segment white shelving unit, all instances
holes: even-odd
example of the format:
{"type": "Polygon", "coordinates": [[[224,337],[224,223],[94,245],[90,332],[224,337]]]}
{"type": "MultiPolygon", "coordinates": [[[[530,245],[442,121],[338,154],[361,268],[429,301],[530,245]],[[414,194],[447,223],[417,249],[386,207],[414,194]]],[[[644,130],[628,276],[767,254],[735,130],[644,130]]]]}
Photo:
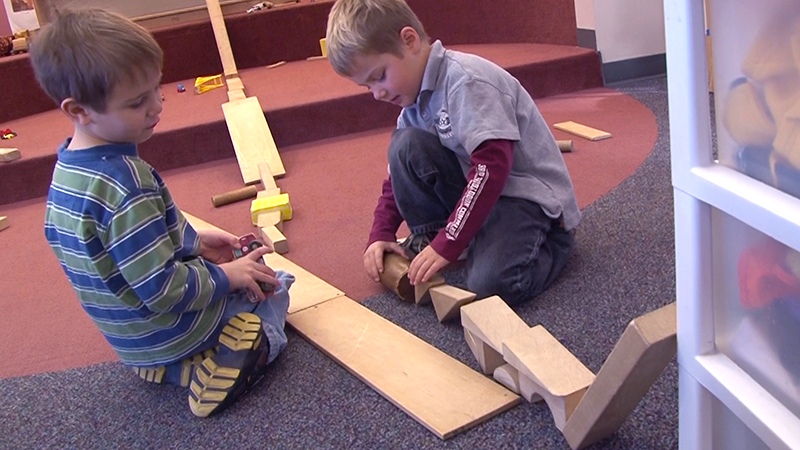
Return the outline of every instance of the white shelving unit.
{"type": "Polygon", "coordinates": [[[710,0],[709,8],[713,56],[717,142],[717,157],[713,149],[703,0],[664,0],[670,118],[670,132],[675,214],[681,450],[742,449],[800,449],[800,252],[800,92],[800,0],[710,0]]]}

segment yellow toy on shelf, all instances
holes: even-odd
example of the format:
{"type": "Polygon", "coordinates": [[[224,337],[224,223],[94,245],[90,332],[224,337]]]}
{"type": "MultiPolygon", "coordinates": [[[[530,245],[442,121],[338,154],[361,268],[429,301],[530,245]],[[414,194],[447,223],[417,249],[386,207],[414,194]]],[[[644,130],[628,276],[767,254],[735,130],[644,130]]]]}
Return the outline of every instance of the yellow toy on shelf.
{"type": "Polygon", "coordinates": [[[201,77],[197,77],[195,83],[195,90],[196,94],[201,94],[209,90],[221,87],[224,85],[221,74],[218,75],[201,77]]]}

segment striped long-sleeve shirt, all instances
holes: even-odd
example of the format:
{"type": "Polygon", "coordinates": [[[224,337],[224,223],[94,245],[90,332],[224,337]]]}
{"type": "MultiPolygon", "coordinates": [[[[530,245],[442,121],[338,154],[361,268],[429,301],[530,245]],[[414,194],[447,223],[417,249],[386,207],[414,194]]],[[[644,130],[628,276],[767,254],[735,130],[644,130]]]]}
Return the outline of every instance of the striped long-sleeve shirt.
{"type": "Polygon", "coordinates": [[[153,366],[171,363],[193,354],[215,331],[222,315],[229,287],[229,280],[219,267],[199,257],[200,243],[197,234],[175,206],[167,188],[155,169],[138,157],[135,144],[105,145],[78,151],[67,151],[68,140],[60,149],[48,196],[45,219],[45,235],[60,262],[84,309],[108,341],[123,363],[134,366],[153,366]]]}

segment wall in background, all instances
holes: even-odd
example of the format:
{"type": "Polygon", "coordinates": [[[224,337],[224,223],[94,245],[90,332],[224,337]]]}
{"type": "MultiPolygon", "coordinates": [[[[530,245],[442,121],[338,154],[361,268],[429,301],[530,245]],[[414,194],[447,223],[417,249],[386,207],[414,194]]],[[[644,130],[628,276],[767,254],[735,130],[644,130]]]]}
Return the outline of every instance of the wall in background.
{"type": "Polygon", "coordinates": [[[595,6],[595,0],[575,0],[578,42],[580,46],[597,49],[601,56],[604,78],[607,84],[624,80],[666,74],[663,2],[654,2],[648,2],[637,0],[601,0],[595,6]]]}
{"type": "Polygon", "coordinates": [[[6,7],[5,2],[0,2],[0,36],[7,36],[12,34],[10,24],[6,12],[6,7]]]}

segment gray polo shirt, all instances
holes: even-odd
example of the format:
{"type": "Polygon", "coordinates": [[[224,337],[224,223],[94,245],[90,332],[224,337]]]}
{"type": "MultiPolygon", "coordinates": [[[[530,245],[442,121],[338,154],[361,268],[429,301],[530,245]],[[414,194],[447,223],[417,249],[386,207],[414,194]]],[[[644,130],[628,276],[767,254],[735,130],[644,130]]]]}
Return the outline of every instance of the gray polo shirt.
{"type": "Polygon", "coordinates": [[[514,140],[514,153],[510,176],[501,195],[527,199],[540,204],[547,215],[555,219],[563,215],[564,227],[568,230],[574,228],[581,221],[572,183],[562,156],[553,136],[531,97],[518,80],[496,64],[477,56],[445,49],[439,40],[433,43],[416,103],[403,109],[398,119],[397,128],[412,127],[424,129],[437,134],[441,143],[456,154],[466,177],[470,167],[470,155],[484,140],[514,140]]]}

